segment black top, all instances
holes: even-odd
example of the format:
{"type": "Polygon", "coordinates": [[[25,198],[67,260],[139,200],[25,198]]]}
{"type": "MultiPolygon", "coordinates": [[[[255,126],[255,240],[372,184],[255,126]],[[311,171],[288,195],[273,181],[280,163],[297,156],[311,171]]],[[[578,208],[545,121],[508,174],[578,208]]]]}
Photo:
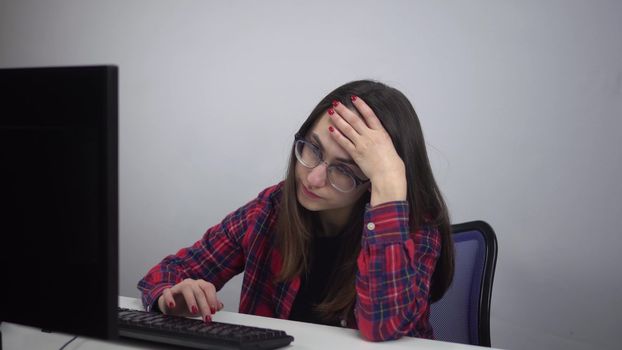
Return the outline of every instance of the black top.
{"type": "Polygon", "coordinates": [[[291,320],[307,322],[335,326],[339,326],[339,321],[327,322],[323,320],[314,312],[313,307],[321,302],[327,294],[330,278],[336,267],[337,258],[343,242],[343,235],[332,237],[315,237],[314,244],[311,253],[312,254],[310,272],[301,276],[301,285],[292,307],[289,318],[291,320]]]}

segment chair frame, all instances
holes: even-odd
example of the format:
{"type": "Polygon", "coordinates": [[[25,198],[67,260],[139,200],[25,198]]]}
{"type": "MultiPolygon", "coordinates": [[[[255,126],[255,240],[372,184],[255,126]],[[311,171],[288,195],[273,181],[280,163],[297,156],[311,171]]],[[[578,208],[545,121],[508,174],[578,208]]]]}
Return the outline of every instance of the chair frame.
{"type": "Polygon", "coordinates": [[[490,324],[490,314],[492,289],[497,258],[498,248],[498,244],[495,232],[489,224],[481,220],[467,222],[451,225],[451,229],[452,235],[464,232],[476,230],[482,233],[485,241],[485,251],[483,255],[484,259],[478,309],[478,336],[479,346],[491,347],[490,324]]]}

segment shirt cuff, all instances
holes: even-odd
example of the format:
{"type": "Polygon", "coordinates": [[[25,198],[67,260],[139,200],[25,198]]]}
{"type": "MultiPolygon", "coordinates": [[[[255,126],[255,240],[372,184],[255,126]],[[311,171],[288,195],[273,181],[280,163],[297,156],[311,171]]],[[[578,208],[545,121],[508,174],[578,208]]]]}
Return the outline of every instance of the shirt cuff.
{"type": "Polygon", "coordinates": [[[160,311],[157,303],[160,296],[163,292],[164,289],[172,287],[172,285],[164,284],[165,285],[160,285],[154,288],[145,296],[144,303],[145,310],[149,312],[154,311],[160,311]]]}
{"type": "Polygon", "coordinates": [[[409,239],[409,205],[407,201],[391,201],[372,207],[367,203],[364,217],[363,238],[363,244],[387,244],[403,242],[409,239]]]}

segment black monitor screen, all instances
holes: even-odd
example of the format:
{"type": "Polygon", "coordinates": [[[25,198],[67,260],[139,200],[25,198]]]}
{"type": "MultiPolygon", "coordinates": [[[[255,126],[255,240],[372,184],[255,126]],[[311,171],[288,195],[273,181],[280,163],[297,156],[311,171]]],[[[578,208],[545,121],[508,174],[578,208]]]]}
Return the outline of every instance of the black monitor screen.
{"type": "Polygon", "coordinates": [[[117,68],[113,66],[0,69],[0,281],[0,321],[14,322],[50,330],[108,339],[116,335],[116,309],[118,297],[117,260],[118,229],[117,138],[117,68]]]}

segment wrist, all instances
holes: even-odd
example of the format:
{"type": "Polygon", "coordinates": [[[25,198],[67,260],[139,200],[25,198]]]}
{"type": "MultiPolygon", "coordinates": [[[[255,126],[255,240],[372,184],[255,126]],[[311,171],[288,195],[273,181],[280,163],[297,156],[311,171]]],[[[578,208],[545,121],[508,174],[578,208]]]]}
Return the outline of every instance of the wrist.
{"type": "Polygon", "coordinates": [[[370,204],[372,207],[386,202],[397,201],[405,201],[407,198],[407,182],[405,176],[398,177],[385,177],[379,180],[372,181],[371,188],[371,195],[370,204]]]}

